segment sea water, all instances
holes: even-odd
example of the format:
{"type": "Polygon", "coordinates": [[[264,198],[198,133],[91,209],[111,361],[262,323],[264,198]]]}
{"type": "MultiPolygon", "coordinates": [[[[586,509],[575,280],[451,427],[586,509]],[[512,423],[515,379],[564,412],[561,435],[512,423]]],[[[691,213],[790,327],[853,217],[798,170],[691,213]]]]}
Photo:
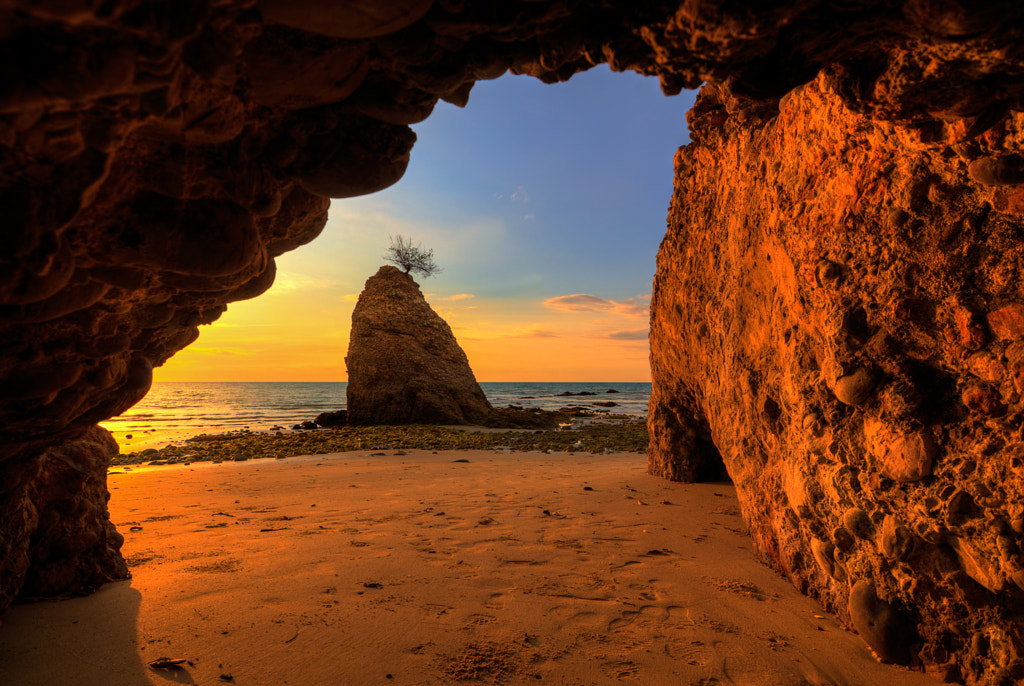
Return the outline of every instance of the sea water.
{"type": "MultiPolygon", "coordinates": [[[[254,431],[268,430],[274,427],[290,428],[323,412],[346,408],[346,382],[157,382],[142,401],[121,415],[101,423],[112,432],[125,452],[150,447],[155,447],[204,433],[220,433],[248,429],[254,431]]],[[[651,383],[553,383],[500,382],[479,384],[494,407],[516,406],[552,410],[571,405],[642,417],[646,415],[651,383]],[[613,401],[617,405],[610,408],[593,405],[613,401]],[[566,393],[594,395],[561,395],[566,393]]]]}

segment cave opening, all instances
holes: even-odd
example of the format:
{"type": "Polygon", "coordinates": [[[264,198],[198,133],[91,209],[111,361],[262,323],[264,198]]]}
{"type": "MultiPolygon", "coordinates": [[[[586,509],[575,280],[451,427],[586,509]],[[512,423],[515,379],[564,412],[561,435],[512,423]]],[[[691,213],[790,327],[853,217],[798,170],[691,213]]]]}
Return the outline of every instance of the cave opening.
{"type": "MultiPolygon", "coordinates": [[[[669,290],[690,296],[651,311],[663,314],[653,387],[681,391],[663,400],[665,410],[698,387],[722,453],[732,466],[753,546],[800,591],[819,599],[877,652],[946,681],[1016,683],[1024,677],[1021,480],[1017,470],[1024,387],[1021,384],[1024,295],[1020,275],[1022,97],[1021,5],[1004,0],[980,7],[950,1],[885,3],[459,3],[445,0],[194,3],[184,14],[165,3],[7,3],[0,51],[10,59],[0,91],[0,200],[9,210],[0,253],[2,603],[9,603],[31,567],[31,589],[76,583],[80,589],[119,571],[118,535],[107,528],[103,463],[118,449],[93,422],[117,413],[146,392],[154,369],[195,338],[198,324],[215,320],[227,303],[255,296],[271,286],[277,258],[322,231],[329,201],[384,189],[405,173],[413,133],[439,99],[465,105],[473,83],[510,69],[556,83],[599,62],[657,76],[668,93],[707,82],[688,118],[695,144],[677,152],[674,201],[656,275],[669,290]],[[771,236],[773,261],[793,264],[791,284],[745,294],[749,307],[736,309],[738,278],[771,236]],[[814,353],[817,369],[773,345],[782,339],[769,313],[773,289],[801,326],[785,343],[814,353]],[[750,363],[773,389],[770,404],[736,392],[750,363]]],[[[531,586],[530,597],[594,603],[605,571],[626,581],[632,607],[597,628],[620,636],[674,618],[665,598],[691,589],[636,588],[627,577],[659,562],[682,561],[682,541],[655,540],[658,524],[636,534],[646,552],[596,571],[587,587],[531,586]]],[[[636,314],[639,302],[588,290],[552,296],[556,308],[636,314]]],[[[712,592],[772,603],[772,582],[730,578],[727,569],[693,581],[712,592]]],[[[464,645],[448,656],[452,679],[504,654],[499,643],[464,645]]],[[[614,500],[636,521],[672,500],[644,497],[632,479],[614,483],[614,500]]],[[[602,655],[606,678],[630,678],[649,666],[641,655],[602,655]]],[[[605,559],[591,535],[550,540],[560,554],[605,559]]],[[[244,564],[210,547],[219,560],[183,560],[194,573],[230,575],[244,564]]],[[[480,616],[459,618],[480,629],[515,595],[487,588],[480,616]]],[[[715,656],[665,644],[670,671],[690,658],[701,666],[723,664],[715,656]]],[[[565,510],[547,492],[537,522],[565,526],[565,510]]],[[[284,513],[258,531],[269,538],[312,515],[284,513]]],[[[544,565],[527,556],[502,561],[519,579],[544,565]]],[[[507,339],[542,342],[560,332],[539,325],[507,339]]],[[[608,340],[638,342],[639,327],[604,330],[608,340]]],[[[231,524],[193,521],[197,532],[212,540],[231,524]]],[[[483,511],[469,526],[496,533],[503,524],[483,511]]],[[[823,678],[817,674],[760,675],[776,684],[823,678]]],[[[424,556],[444,555],[436,540],[418,539],[424,556]]],[[[399,454],[387,488],[399,489],[404,471],[399,454]]],[[[358,596],[386,589],[379,579],[365,578],[358,596]]],[[[241,519],[228,502],[207,516],[241,519]]],[[[301,632],[280,636],[282,646],[302,645],[301,632]]],[[[858,679],[889,684],[858,664],[858,679]]],[[[590,245],[584,231],[573,255],[585,256],[590,245]]],[[[437,294],[465,304],[470,291],[437,294]]],[[[609,481],[582,494],[610,494],[609,481]]],[[[159,506],[180,493],[165,486],[159,506]]],[[[340,594],[325,578],[325,598],[340,594]]],[[[793,637],[767,637],[778,648],[793,637]]],[[[149,533],[161,520],[138,522],[149,533]]]]}
{"type": "Polygon", "coordinates": [[[432,304],[452,325],[480,381],[648,381],[647,315],[658,245],[664,235],[666,211],[672,192],[672,153],[687,141],[685,115],[696,93],[665,97],[654,78],[611,71],[603,64],[558,84],[544,84],[532,77],[507,75],[476,84],[463,109],[441,101],[426,120],[412,126],[418,137],[407,171],[395,185],[369,195],[332,201],[326,225],[313,246],[278,256],[276,284],[262,297],[232,304],[218,322],[201,329],[201,339],[154,371],[156,382],[219,381],[344,381],[343,355],[351,312],[364,280],[379,268],[389,236],[403,233],[435,251],[444,272],[420,283],[432,304]]]}

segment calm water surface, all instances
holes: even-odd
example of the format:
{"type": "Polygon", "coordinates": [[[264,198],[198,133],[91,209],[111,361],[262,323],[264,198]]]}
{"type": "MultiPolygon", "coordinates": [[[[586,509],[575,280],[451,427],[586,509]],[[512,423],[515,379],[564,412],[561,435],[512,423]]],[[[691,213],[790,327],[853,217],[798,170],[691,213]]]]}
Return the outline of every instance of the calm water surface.
{"type": "MultiPolygon", "coordinates": [[[[158,382],[141,402],[123,414],[101,423],[117,437],[123,451],[154,447],[203,433],[220,433],[241,429],[266,430],[276,426],[288,428],[300,422],[313,419],[322,412],[346,408],[346,382],[158,382]]],[[[508,382],[479,384],[493,406],[502,407],[513,404],[523,407],[552,410],[569,405],[587,406],[595,402],[616,402],[619,406],[609,409],[615,413],[646,416],[651,383],[536,383],[508,382]],[[589,392],[595,396],[559,396],[566,392],[574,393],[589,392]],[[618,393],[606,393],[613,388],[618,393]]]]}

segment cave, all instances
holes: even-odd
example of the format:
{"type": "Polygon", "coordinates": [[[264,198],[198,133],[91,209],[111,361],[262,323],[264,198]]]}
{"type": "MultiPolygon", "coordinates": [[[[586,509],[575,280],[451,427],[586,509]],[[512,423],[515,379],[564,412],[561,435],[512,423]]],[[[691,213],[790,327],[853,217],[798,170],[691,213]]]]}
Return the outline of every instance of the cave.
{"type": "Polygon", "coordinates": [[[429,116],[438,99],[464,106],[474,83],[513,71],[553,84],[598,64],[658,77],[665,93],[702,88],[688,119],[692,143],[676,151],[674,196],[657,262],[651,321],[650,472],[678,481],[704,478],[724,466],[738,491],[745,521],[761,558],[860,634],[883,659],[967,684],[1012,684],[1024,679],[1024,507],[1021,463],[1024,416],[1024,246],[1024,7],[1012,1],[970,4],[952,0],[777,2],[641,2],[398,0],[349,2],[84,0],[79,2],[6,2],[0,9],[4,79],[0,83],[0,200],[5,211],[0,241],[0,329],[3,341],[0,446],[0,609],[18,598],[85,592],[126,574],[119,535],[107,518],[106,466],[118,447],[97,423],[136,404],[149,389],[153,368],[195,340],[198,326],[218,319],[228,303],[258,296],[274,283],[275,257],[313,240],[324,226],[329,200],[380,191],[402,177],[416,139],[409,126],[429,116]]]}

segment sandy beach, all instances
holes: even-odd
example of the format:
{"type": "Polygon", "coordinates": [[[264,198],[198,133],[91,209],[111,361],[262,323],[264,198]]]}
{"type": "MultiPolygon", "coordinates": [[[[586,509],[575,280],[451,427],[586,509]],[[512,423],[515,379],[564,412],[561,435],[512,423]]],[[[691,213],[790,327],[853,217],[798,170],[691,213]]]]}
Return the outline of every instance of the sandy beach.
{"type": "Polygon", "coordinates": [[[234,463],[112,468],[109,478],[112,518],[124,536],[132,580],[107,585],[91,597],[13,607],[0,628],[1,682],[15,686],[217,684],[269,685],[506,683],[523,684],[843,685],[847,686],[935,684],[928,676],[877,663],[863,643],[754,557],[730,484],[675,484],[648,476],[643,454],[545,454],[533,452],[392,450],[234,463]],[[156,670],[147,665],[161,657],[184,661],[172,668],[156,670]]]}

